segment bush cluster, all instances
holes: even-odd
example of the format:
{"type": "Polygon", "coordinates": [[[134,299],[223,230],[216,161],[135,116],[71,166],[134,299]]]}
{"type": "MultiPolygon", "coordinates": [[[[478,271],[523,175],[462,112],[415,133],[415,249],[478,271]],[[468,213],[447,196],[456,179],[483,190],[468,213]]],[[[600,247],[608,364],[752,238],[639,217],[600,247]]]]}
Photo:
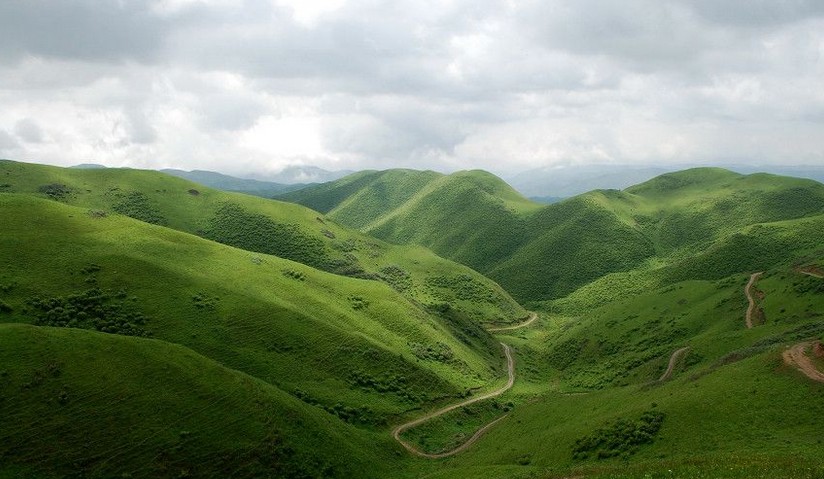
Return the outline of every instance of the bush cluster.
{"type": "Polygon", "coordinates": [[[34,324],[43,326],[66,327],[95,330],[108,333],[144,337],[148,337],[152,334],[144,328],[148,320],[141,312],[130,310],[126,307],[125,301],[126,295],[124,290],[116,293],[107,292],[95,287],[84,292],[63,297],[42,298],[38,297],[29,298],[26,302],[35,317],[34,324]]]}
{"type": "Polygon", "coordinates": [[[329,259],[323,240],[306,233],[296,224],[278,222],[265,215],[252,213],[233,203],[223,203],[216,211],[204,230],[200,232],[205,238],[249,251],[277,256],[306,264],[321,269],[329,270],[329,259]]]}
{"type": "Polygon", "coordinates": [[[325,405],[318,400],[302,390],[298,389],[293,393],[297,398],[306,403],[323,409],[327,412],[336,416],[347,423],[355,424],[379,426],[383,426],[387,424],[387,419],[376,414],[372,408],[367,405],[356,407],[346,406],[339,402],[331,406],[325,405]]]}
{"type": "Polygon", "coordinates": [[[425,360],[431,360],[439,362],[447,363],[451,361],[455,358],[453,351],[446,344],[439,342],[432,344],[425,344],[413,342],[408,344],[409,346],[415,356],[420,359],[425,360]]]}
{"type": "Polygon", "coordinates": [[[51,184],[43,185],[38,188],[38,191],[46,195],[52,199],[57,200],[64,200],[72,194],[72,189],[64,184],[53,183],[51,184]]]}
{"type": "Polygon", "coordinates": [[[635,421],[620,418],[597,429],[592,433],[575,441],[572,451],[573,459],[582,460],[590,458],[603,459],[619,456],[627,456],[635,453],[640,446],[653,442],[662,425],[666,414],[657,411],[647,410],[635,421]]]}
{"type": "Polygon", "coordinates": [[[109,191],[118,200],[113,204],[112,209],[116,212],[147,223],[159,225],[166,225],[167,221],[156,207],[151,202],[148,196],[141,192],[136,191],[128,192],[122,192],[116,188],[109,191]]]}
{"type": "Polygon", "coordinates": [[[289,269],[285,269],[287,270],[283,270],[283,275],[286,277],[300,281],[304,281],[305,279],[305,274],[302,272],[297,271],[289,269]]]}
{"type": "Polygon", "coordinates": [[[410,274],[398,266],[396,265],[388,265],[381,269],[378,275],[380,279],[388,284],[397,291],[402,292],[408,290],[412,285],[412,279],[410,274]]]}
{"type": "Polygon", "coordinates": [[[381,393],[392,393],[409,402],[416,403],[424,400],[421,396],[411,391],[406,377],[395,374],[387,374],[381,377],[376,377],[358,370],[354,370],[349,375],[348,380],[352,386],[361,388],[365,390],[372,390],[381,393]]]}

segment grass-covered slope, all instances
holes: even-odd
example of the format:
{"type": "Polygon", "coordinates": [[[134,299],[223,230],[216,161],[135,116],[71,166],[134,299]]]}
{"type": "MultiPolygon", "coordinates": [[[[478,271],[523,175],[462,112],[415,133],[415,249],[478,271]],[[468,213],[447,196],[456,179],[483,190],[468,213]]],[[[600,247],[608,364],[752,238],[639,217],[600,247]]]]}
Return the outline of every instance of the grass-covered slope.
{"type": "Polygon", "coordinates": [[[204,355],[292,392],[298,389],[331,408],[337,401],[353,407],[374,401],[374,413],[385,418],[414,405],[480,385],[495,375],[500,363],[498,345],[477,326],[458,314],[431,314],[381,282],[348,278],[326,273],[287,260],[240,250],[118,215],[101,217],[87,210],[25,195],[1,194],[0,203],[5,222],[0,251],[0,298],[8,309],[0,314],[0,321],[76,327],[156,338],[187,346],[204,355]],[[427,349],[443,349],[443,356],[427,356],[427,349]]]}
{"type": "Polygon", "coordinates": [[[764,174],[742,175],[718,168],[699,168],[664,175],[624,191],[608,190],[593,191],[556,204],[540,206],[523,199],[498,179],[483,172],[463,172],[430,180],[423,186],[408,186],[410,177],[421,177],[423,173],[406,171],[365,173],[284,197],[308,204],[321,199],[330,217],[390,241],[418,243],[431,248],[438,254],[469,265],[501,284],[508,292],[521,301],[536,301],[561,298],[612,273],[630,274],[665,267],[669,269],[658,273],[677,279],[718,278],[754,267],[769,267],[782,257],[768,252],[804,250],[803,237],[791,226],[779,241],[759,240],[758,228],[780,229],[781,222],[824,215],[824,185],[813,181],[764,174]],[[406,201],[381,201],[394,186],[405,194],[395,193],[393,198],[406,201]],[[696,254],[705,258],[703,263],[694,261],[696,254]]]}
{"type": "MultiPolygon", "coordinates": [[[[818,238],[814,253],[803,256],[788,256],[766,271],[754,285],[758,320],[751,330],[744,323],[748,303],[743,290],[751,275],[745,272],[715,280],[681,281],[616,298],[598,307],[553,304],[536,327],[511,332],[506,340],[517,350],[520,378],[506,400],[516,403],[511,413],[472,448],[425,477],[551,478],[572,477],[632,478],[636,477],[817,478],[824,472],[824,462],[820,454],[824,426],[819,419],[824,412],[824,384],[814,382],[782,359],[782,352],[801,341],[824,339],[824,280],[816,276],[824,257],[824,241],[818,238]],[[668,377],[664,374],[674,352],[681,350],[668,377]]],[[[458,427],[485,413],[475,410],[466,417],[451,418],[426,431],[428,441],[451,436],[458,427]]],[[[824,362],[814,357],[820,370],[824,362]]]]}
{"type": "Polygon", "coordinates": [[[326,213],[335,220],[393,243],[415,243],[427,246],[437,253],[481,271],[487,270],[501,258],[510,255],[523,241],[525,232],[522,215],[541,206],[524,198],[500,179],[484,171],[465,171],[447,175],[426,171],[400,170],[389,170],[376,172],[361,172],[331,183],[315,186],[280,196],[284,200],[297,202],[326,213]]]}
{"type": "Polygon", "coordinates": [[[512,322],[526,316],[526,312],[498,285],[467,267],[439,257],[423,248],[415,246],[393,246],[343,226],[302,206],[216,190],[153,171],[114,169],[77,170],[5,161],[0,161],[0,192],[25,193],[85,208],[96,214],[122,214],[146,222],[179,230],[250,251],[274,255],[337,274],[380,281],[388,284],[408,298],[419,303],[441,308],[446,304],[477,321],[492,322],[512,322]]]}
{"type": "Polygon", "coordinates": [[[0,477],[122,477],[145,478],[216,477],[280,478],[315,477],[385,477],[384,461],[376,461],[377,439],[356,429],[260,380],[227,368],[184,347],[161,341],[64,328],[39,327],[20,324],[0,324],[0,477]]]}

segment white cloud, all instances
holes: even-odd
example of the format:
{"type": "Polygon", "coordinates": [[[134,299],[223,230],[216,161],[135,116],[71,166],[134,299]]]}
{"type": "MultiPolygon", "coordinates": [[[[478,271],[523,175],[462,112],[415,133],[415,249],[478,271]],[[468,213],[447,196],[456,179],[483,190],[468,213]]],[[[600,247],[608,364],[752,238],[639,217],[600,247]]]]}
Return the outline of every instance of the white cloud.
{"type": "Polygon", "coordinates": [[[500,171],[555,164],[610,162],[710,162],[729,159],[755,163],[824,163],[824,90],[819,87],[824,74],[824,9],[819,2],[656,0],[524,0],[520,2],[407,0],[389,2],[380,0],[151,0],[99,4],[90,0],[65,0],[57,7],[45,0],[12,1],[0,5],[0,155],[63,164],[86,162],[147,167],[206,168],[234,173],[275,170],[288,164],[312,164],[332,168],[385,168],[397,166],[444,169],[485,168],[500,171]]]}

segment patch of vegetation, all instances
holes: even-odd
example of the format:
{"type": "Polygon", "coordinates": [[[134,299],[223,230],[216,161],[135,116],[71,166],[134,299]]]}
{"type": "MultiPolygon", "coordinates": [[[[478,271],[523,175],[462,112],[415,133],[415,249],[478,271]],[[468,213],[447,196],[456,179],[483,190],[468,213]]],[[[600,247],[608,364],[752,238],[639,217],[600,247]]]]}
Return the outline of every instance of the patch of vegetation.
{"type": "Polygon", "coordinates": [[[39,192],[44,194],[50,198],[54,200],[64,200],[71,196],[72,192],[72,189],[66,185],[61,183],[50,183],[52,184],[43,185],[38,188],[39,192]]]}
{"type": "Polygon", "coordinates": [[[35,316],[34,324],[45,326],[89,329],[107,333],[131,336],[147,337],[151,336],[151,332],[145,329],[148,318],[130,306],[126,301],[126,292],[122,290],[117,292],[104,291],[95,287],[83,292],[62,297],[53,297],[49,298],[35,297],[30,298],[25,302],[29,309],[26,313],[35,316]]]}
{"type": "Polygon", "coordinates": [[[282,272],[284,276],[292,279],[300,281],[304,281],[305,279],[305,274],[302,272],[297,271],[290,269],[286,269],[282,271],[282,272]]]}
{"type": "Polygon", "coordinates": [[[398,291],[407,291],[412,285],[412,278],[410,274],[399,266],[395,265],[389,265],[380,269],[379,275],[380,279],[388,284],[398,291]]]}
{"type": "Polygon", "coordinates": [[[384,426],[387,424],[387,417],[378,415],[370,406],[366,405],[358,407],[347,406],[339,402],[331,406],[323,404],[318,400],[302,390],[298,389],[293,393],[297,398],[306,403],[320,408],[348,423],[357,425],[384,426]]]}
{"type": "Polygon", "coordinates": [[[203,237],[225,244],[250,251],[278,256],[322,269],[328,269],[330,260],[323,241],[316,237],[305,233],[298,224],[278,222],[265,215],[248,212],[238,204],[226,202],[219,207],[202,232],[203,237]]]}
{"type": "Polygon", "coordinates": [[[347,298],[354,310],[360,310],[364,309],[368,307],[370,303],[370,301],[361,296],[354,295],[347,298]]]}
{"type": "Polygon", "coordinates": [[[0,299],[0,313],[11,313],[14,309],[4,301],[0,299]]]}
{"type": "Polygon", "coordinates": [[[421,401],[424,395],[412,391],[408,379],[404,376],[396,374],[388,373],[378,376],[371,375],[359,370],[354,370],[349,374],[348,379],[352,386],[366,390],[371,390],[380,393],[391,393],[408,402],[413,403],[421,401]]]}
{"type": "Polygon", "coordinates": [[[415,356],[420,359],[425,360],[430,360],[440,362],[447,363],[455,359],[455,355],[449,346],[440,342],[433,344],[425,344],[414,342],[409,344],[409,346],[415,356]]]}
{"type": "Polygon", "coordinates": [[[619,418],[598,428],[593,432],[576,440],[572,449],[572,455],[575,460],[583,460],[591,458],[602,459],[621,456],[626,457],[636,452],[641,445],[652,443],[663,424],[666,415],[659,411],[647,410],[638,419],[632,420],[619,418]]]}
{"type": "Polygon", "coordinates": [[[206,310],[215,310],[220,301],[220,298],[201,291],[192,296],[192,300],[194,305],[197,309],[206,310]]]}
{"type": "Polygon", "coordinates": [[[113,188],[110,193],[117,198],[111,208],[116,212],[147,223],[159,225],[165,225],[168,223],[166,219],[152,202],[147,195],[139,191],[122,192],[113,188]]]}

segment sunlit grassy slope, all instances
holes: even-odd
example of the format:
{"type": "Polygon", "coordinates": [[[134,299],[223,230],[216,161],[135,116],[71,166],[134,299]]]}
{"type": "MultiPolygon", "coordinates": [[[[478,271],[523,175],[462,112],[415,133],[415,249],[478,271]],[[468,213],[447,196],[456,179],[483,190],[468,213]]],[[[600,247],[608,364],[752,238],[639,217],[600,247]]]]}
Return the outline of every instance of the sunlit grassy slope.
{"type": "MultiPolygon", "coordinates": [[[[429,312],[382,282],[339,276],[276,257],[237,249],[160,226],[25,194],[1,193],[0,197],[3,225],[0,244],[0,322],[35,324],[27,329],[3,329],[0,333],[37,335],[44,326],[65,326],[102,332],[64,337],[89,342],[108,340],[105,332],[139,337],[122,342],[135,350],[162,342],[182,345],[205,364],[218,364],[252,377],[279,398],[289,398],[291,421],[305,421],[302,412],[309,410],[333,429],[371,438],[369,455],[387,453],[387,428],[401,417],[421,407],[459,397],[471,388],[484,388],[503,373],[499,345],[471,319],[450,308],[429,312]]],[[[128,369],[135,381],[129,388],[157,387],[140,378],[151,376],[139,354],[115,359],[123,370],[110,374],[113,381],[128,369]]],[[[95,471],[108,455],[112,442],[90,443],[81,470],[95,471]]],[[[36,411],[6,416],[0,436],[27,430],[36,411]]],[[[9,449],[2,464],[38,464],[31,455],[40,445],[25,450],[9,449]]],[[[182,409],[162,414],[185,414],[187,402],[220,401],[223,384],[180,403],[182,409]]],[[[64,424],[67,420],[54,417],[43,427],[43,434],[60,436],[63,427],[92,427],[90,423],[64,424]]],[[[6,405],[26,401],[26,391],[17,382],[1,390],[6,405]]],[[[301,458],[315,457],[302,436],[284,445],[301,458]]],[[[85,388],[69,376],[54,385],[82,394],[85,388]]],[[[155,408],[141,412],[148,424],[166,421],[155,408]]],[[[29,343],[32,357],[47,356],[49,351],[35,341],[29,343]]],[[[65,457],[57,455],[43,463],[48,468],[66,466],[65,457]]],[[[24,362],[20,374],[37,375],[38,364],[24,362]]],[[[317,437],[317,446],[335,454],[336,444],[317,437]]],[[[139,458],[111,470],[145,467],[139,458]]],[[[97,363],[88,363],[87,382],[107,380],[91,374],[97,363]]],[[[80,343],[59,346],[79,354],[87,347],[80,343]]],[[[113,406],[116,418],[132,406],[127,402],[113,406]]],[[[234,449],[222,450],[221,442],[202,447],[232,455],[234,449]]],[[[143,424],[133,415],[132,422],[117,426],[125,430],[143,424]]],[[[238,444],[238,453],[258,454],[238,444]]],[[[246,426],[241,424],[232,434],[241,434],[246,426]]],[[[83,358],[65,358],[67,364],[83,358]]],[[[165,353],[152,356],[160,362],[165,353]]]]}
{"type": "Polygon", "coordinates": [[[227,368],[184,347],[162,341],[65,328],[38,327],[19,324],[0,324],[0,391],[2,402],[0,413],[0,477],[141,477],[164,478],[195,477],[344,477],[363,476],[384,477],[388,472],[375,457],[379,438],[356,429],[262,381],[227,368]]]}
{"type": "Polygon", "coordinates": [[[716,278],[759,265],[770,266],[781,258],[757,253],[766,248],[795,250],[798,238],[786,238],[785,242],[760,244],[752,229],[779,227],[773,223],[824,214],[824,185],[813,181],[764,174],[742,175],[718,168],[700,168],[664,175],[624,191],[608,190],[595,191],[544,207],[517,196],[504,182],[485,172],[462,172],[447,176],[403,170],[364,173],[290,194],[283,198],[322,208],[331,217],[391,242],[423,244],[441,255],[466,264],[491,277],[522,302],[561,298],[608,274],[674,265],[672,273],[684,279],[706,277],[707,272],[690,263],[694,255],[723,247],[729,250],[718,254],[726,265],[715,268],[716,278]],[[737,253],[744,250],[752,251],[749,257],[737,253]]]}
{"type": "MultiPolygon", "coordinates": [[[[126,472],[136,477],[675,478],[824,478],[824,388],[782,361],[782,351],[798,342],[824,339],[824,185],[769,175],[742,176],[719,169],[698,169],[666,175],[625,191],[597,191],[538,209],[512,196],[492,176],[475,172],[449,176],[407,171],[349,176],[351,192],[343,194],[332,185],[322,204],[313,205],[325,215],[278,203],[276,208],[142,172],[122,172],[117,188],[144,194],[148,201],[117,202],[99,187],[114,181],[62,176],[59,169],[21,170],[15,181],[0,178],[0,478],[83,470],[88,476],[108,477],[126,472]],[[353,223],[379,213],[387,205],[380,224],[364,223],[356,226],[374,232],[385,224],[404,230],[406,221],[419,221],[414,230],[432,228],[412,211],[437,213],[463,201],[460,185],[441,191],[440,182],[467,185],[501,197],[519,243],[487,271],[521,297],[532,300],[541,319],[493,339],[477,325],[477,315],[504,309],[493,301],[473,309],[457,301],[486,302],[472,280],[414,279],[431,277],[435,263],[455,267],[419,249],[398,249],[349,231],[334,222],[348,216],[353,223]],[[457,410],[411,430],[403,436],[429,452],[445,451],[502,414],[510,414],[465,452],[441,461],[414,458],[390,440],[391,427],[470,390],[502,383],[503,363],[497,339],[513,346],[517,368],[516,386],[499,398],[457,410]],[[260,215],[296,227],[276,245],[297,245],[281,253],[332,271],[351,252],[367,280],[333,274],[292,261],[203,239],[224,234],[217,239],[251,248],[267,227],[232,237],[260,215]],[[746,329],[744,288],[752,272],[765,271],[755,285],[757,312],[754,329],[746,329]],[[364,203],[365,185],[383,182],[384,195],[364,203]],[[661,379],[673,352],[688,348],[674,361],[671,377],[661,379]],[[334,242],[357,237],[356,249],[345,251],[334,242]],[[448,198],[441,206],[427,205],[428,198],[448,198]],[[216,218],[227,201],[239,206],[216,218]],[[420,284],[441,288],[441,300],[420,284]],[[323,249],[302,249],[318,238],[323,249]],[[148,212],[141,223],[115,211],[135,216],[148,212]],[[409,185],[393,190],[399,177],[409,185]]],[[[438,228],[463,230],[470,242],[489,226],[489,214],[471,218],[470,203],[438,219],[438,228]]],[[[8,179],[17,164],[0,164],[8,179]]]]}
{"type": "MultiPolygon", "coordinates": [[[[757,305],[764,311],[753,330],[745,327],[744,317],[747,305],[743,290],[750,274],[742,273],[716,280],[681,281],[613,300],[599,307],[576,308],[571,303],[547,304],[540,326],[510,333],[506,340],[515,346],[519,360],[519,382],[502,400],[515,403],[514,411],[471,450],[426,473],[425,477],[553,478],[570,477],[714,477],[817,478],[824,474],[824,460],[820,454],[824,432],[824,387],[782,362],[782,350],[801,341],[824,338],[824,280],[798,272],[805,266],[822,264],[824,245],[819,239],[817,252],[768,269],[756,285],[757,305]],[[663,425],[650,442],[627,448],[603,449],[583,458],[574,456],[576,441],[621,419],[634,422],[645,413],[662,413],[663,425]],[[676,362],[672,377],[660,382],[672,352],[685,347],[690,349],[676,362]]],[[[462,431],[461,425],[478,417],[497,418],[502,412],[479,410],[467,416],[456,414],[418,432],[417,442],[434,450],[462,431]]],[[[614,431],[604,437],[619,439],[614,431]]]]}
{"type": "Polygon", "coordinates": [[[498,285],[467,267],[439,257],[422,247],[390,245],[342,226],[309,209],[298,205],[210,189],[182,179],[151,171],[120,169],[67,169],[0,160],[0,192],[27,193],[100,212],[123,214],[147,222],[194,234],[246,250],[274,255],[337,274],[385,282],[411,300],[422,304],[441,307],[446,304],[479,322],[512,322],[526,316],[526,312],[498,285]]]}

